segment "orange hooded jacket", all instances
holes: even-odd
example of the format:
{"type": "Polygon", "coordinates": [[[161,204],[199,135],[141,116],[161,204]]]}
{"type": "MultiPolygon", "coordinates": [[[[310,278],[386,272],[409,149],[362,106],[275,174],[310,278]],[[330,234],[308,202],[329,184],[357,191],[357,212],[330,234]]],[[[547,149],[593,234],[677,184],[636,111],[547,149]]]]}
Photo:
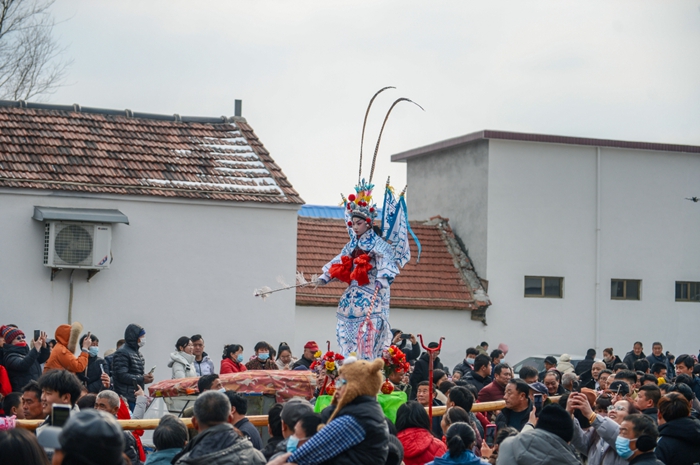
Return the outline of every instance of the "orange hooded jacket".
{"type": "Polygon", "coordinates": [[[89,358],[89,353],[82,350],[80,356],[77,357],[68,350],[67,346],[69,342],[71,331],[71,325],[65,324],[57,328],[55,334],[55,338],[57,342],[55,346],[52,350],[49,358],[45,364],[43,372],[45,373],[51,369],[65,369],[74,373],[83,372],[87,366],[89,358]]]}

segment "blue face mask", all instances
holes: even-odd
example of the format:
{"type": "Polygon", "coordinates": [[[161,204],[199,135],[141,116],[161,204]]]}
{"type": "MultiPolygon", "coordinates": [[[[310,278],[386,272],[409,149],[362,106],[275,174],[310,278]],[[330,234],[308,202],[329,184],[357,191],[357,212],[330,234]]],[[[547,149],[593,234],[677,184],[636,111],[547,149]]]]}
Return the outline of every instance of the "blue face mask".
{"type": "Polygon", "coordinates": [[[287,439],[286,451],[292,453],[293,453],[297,450],[298,446],[299,440],[300,439],[293,435],[287,439]]]}
{"type": "Polygon", "coordinates": [[[237,356],[237,360],[239,363],[243,362],[244,358],[243,358],[242,354],[240,354],[237,356]]]}
{"type": "Polygon", "coordinates": [[[473,358],[467,358],[466,360],[468,364],[473,365],[475,363],[475,359],[473,358]]]}
{"type": "Polygon", "coordinates": [[[633,455],[634,451],[630,449],[630,444],[632,441],[636,441],[636,439],[631,440],[620,436],[618,436],[616,440],[615,447],[617,453],[622,459],[627,459],[633,455]]]}
{"type": "Polygon", "coordinates": [[[94,346],[92,346],[88,348],[88,353],[89,351],[90,356],[95,357],[97,356],[99,352],[99,348],[94,346]]]}
{"type": "Polygon", "coordinates": [[[266,361],[269,357],[269,353],[259,353],[258,356],[259,359],[263,361],[266,361]]]}

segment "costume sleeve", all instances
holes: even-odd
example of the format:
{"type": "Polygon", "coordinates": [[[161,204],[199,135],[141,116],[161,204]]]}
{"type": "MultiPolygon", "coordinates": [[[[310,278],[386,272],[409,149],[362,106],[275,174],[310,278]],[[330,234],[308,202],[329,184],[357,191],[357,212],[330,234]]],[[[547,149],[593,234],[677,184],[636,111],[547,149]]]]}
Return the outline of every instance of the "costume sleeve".
{"type": "Polygon", "coordinates": [[[341,263],[341,256],[348,256],[352,253],[351,246],[352,242],[348,242],[343,248],[341,252],[324,266],[322,270],[323,272],[319,278],[329,282],[332,279],[329,274],[328,275],[331,266],[338,263],[341,263]]]}
{"type": "Polygon", "coordinates": [[[375,260],[375,267],[377,271],[377,279],[382,285],[385,288],[391,285],[394,279],[399,273],[399,269],[394,257],[392,247],[387,243],[380,239],[372,252],[373,257],[375,260]]]}
{"type": "Polygon", "coordinates": [[[299,465],[314,465],[322,463],[340,454],[363,441],[366,435],[365,431],[353,416],[345,415],[332,421],[289,457],[287,462],[295,463],[299,465]]]}

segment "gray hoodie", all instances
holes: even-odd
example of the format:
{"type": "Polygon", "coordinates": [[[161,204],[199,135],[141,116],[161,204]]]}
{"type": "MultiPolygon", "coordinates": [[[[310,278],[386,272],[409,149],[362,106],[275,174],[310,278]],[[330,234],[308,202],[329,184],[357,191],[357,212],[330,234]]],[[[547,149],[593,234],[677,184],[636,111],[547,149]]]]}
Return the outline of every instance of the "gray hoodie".
{"type": "Polygon", "coordinates": [[[542,429],[534,429],[520,433],[516,436],[505,439],[499,447],[497,465],[580,465],[580,462],[571,450],[566,442],[558,436],[542,429]]]}

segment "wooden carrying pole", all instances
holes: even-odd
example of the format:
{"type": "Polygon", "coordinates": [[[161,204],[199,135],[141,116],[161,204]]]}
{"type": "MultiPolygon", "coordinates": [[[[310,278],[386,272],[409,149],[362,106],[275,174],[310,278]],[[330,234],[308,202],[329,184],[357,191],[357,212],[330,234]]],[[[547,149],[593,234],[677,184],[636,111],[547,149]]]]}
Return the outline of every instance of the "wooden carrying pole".
{"type": "MultiPolygon", "coordinates": [[[[140,420],[117,420],[124,430],[153,430],[158,426],[160,419],[142,419],[140,420]]],[[[492,402],[474,403],[471,412],[485,412],[499,410],[505,408],[505,401],[496,401],[492,402]]],[[[22,428],[30,430],[34,430],[45,420],[16,420],[16,427],[22,428]]],[[[268,426],[268,415],[252,415],[247,417],[250,422],[255,426],[268,426]]],[[[431,409],[434,415],[439,416],[444,415],[446,408],[445,406],[436,406],[431,409]]],[[[192,418],[180,418],[187,428],[192,428],[192,418]]],[[[555,403],[557,398],[550,398],[555,403]]]]}

